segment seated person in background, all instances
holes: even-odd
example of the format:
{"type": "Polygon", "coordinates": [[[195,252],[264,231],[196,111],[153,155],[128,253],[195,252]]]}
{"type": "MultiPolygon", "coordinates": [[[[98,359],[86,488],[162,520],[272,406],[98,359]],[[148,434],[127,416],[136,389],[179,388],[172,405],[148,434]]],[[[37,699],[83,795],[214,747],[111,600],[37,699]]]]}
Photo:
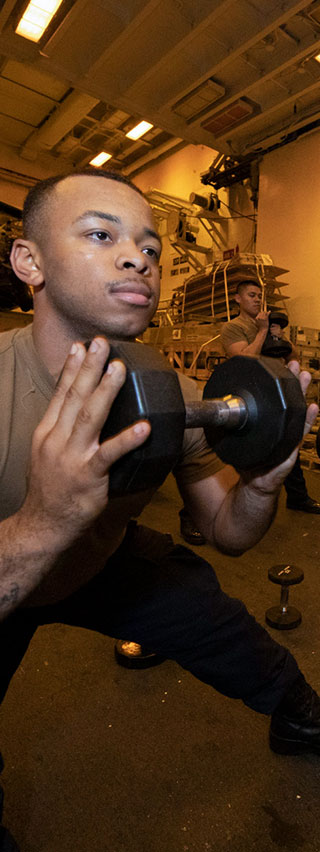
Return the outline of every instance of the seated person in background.
{"type": "MultiPolygon", "coordinates": [[[[137,519],[157,488],[114,498],[109,497],[109,471],[113,464],[146,440],[151,432],[148,421],[137,422],[100,444],[101,430],[126,377],[122,360],[113,360],[103,372],[109,353],[108,338],[132,341],[146,330],[158,305],[160,242],[150,206],[138,188],[119,173],[94,170],[51,178],[31,188],[24,207],[24,235],[15,241],[10,258],[15,273],[34,291],[34,323],[25,328],[12,330],[0,335],[1,390],[0,422],[2,455],[0,503],[0,582],[1,698],[39,625],[58,623],[79,626],[114,637],[124,636],[158,654],[174,660],[200,680],[227,696],[240,699],[251,709],[271,716],[270,747],[280,753],[320,752],[320,699],[302,674],[293,655],[258,624],[242,602],[227,595],[221,589],[212,566],[185,547],[175,545],[171,537],[138,524],[137,519]]],[[[273,520],[281,485],[296,460],[297,449],[284,462],[267,472],[239,474],[223,465],[208,445],[202,429],[185,430],[183,447],[174,471],[184,502],[205,538],[223,553],[238,556],[261,540],[273,520]]],[[[197,398],[195,383],[181,376],[183,396],[189,400],[197,398]]],[[[316,404],[308,407],[305,426],[307,432],[318,414],[316,404]]],[[[304,372],[299,379],[305,392],[308,376],[304,372]]]]}
{"type": "MultiPolygon", "coordinates": [[[[227,356],[243,355],[252,356],[264,354],[263,349],[269,330],[269,311],[261,311],[262,290],[259,280],[253,276],[251,280],[247,277],[238,283],[235,299],[239,306],[239,316],[224,324],[221,331],[221,343],[227,356]]],[[[320,503],[309,496],[304,476],[301,468],[300,457],[298,453],[294,467],[283,483],[287,493],[287,508],[314,514],[320,514],[320,503]]],[[[278,325],[272,324],[270,328],[270,332],[280,338],[284,338],[283,329],[278,325]]],[[[297,351],[291,342],[291,351],[283,360],[288,363],[291,359],[297,359],[297,351]]],[[[271,351],[267,354],[271,356],[271,351]]]]}

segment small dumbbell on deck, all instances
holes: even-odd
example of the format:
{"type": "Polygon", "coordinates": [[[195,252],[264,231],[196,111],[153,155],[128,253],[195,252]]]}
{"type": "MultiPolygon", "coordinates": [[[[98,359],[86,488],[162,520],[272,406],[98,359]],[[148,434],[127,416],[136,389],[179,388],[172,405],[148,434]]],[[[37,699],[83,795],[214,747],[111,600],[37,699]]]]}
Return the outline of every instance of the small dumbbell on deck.
{"type": "Polygon", "coordinates": [[[294,607],[288,606],[289,586],[301,583],[304,578],[304,573],[301,569],[293,565],[278,564],[269,569],[268,577],[271,582],[281,585],[280,604],[270,608],[266,611],[265,618],[268,625],[279,630],[292,629],[296,627],[301,623],[302,617],[300,611],[294,607]]]}

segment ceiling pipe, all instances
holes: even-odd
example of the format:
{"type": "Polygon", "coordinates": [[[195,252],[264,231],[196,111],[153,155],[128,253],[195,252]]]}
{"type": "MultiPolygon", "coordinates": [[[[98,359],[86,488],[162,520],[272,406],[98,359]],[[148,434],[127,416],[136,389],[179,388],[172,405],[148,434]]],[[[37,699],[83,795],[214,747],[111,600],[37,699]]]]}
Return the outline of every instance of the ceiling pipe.
{"type": "Polygon", "coordinates": [[[30,159],[36,159],[39,149],[48,151],[54,147],[66,134],[72,130],[74,126],[90,112],[94,106],[100,101],[86,94],[73,91],[54,111],[39,129],[34,130],[23,146],[20,153],[23,158],[30,159]]]}

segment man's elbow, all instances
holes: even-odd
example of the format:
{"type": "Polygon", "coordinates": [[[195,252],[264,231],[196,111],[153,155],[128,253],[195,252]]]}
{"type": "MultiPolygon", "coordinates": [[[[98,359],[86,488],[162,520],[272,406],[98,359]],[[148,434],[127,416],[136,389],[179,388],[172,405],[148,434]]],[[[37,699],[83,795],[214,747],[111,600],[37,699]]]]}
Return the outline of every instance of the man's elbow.
{"type": "Polygon", "coordinates": [[[210,545],[215,549],[221,553],[228,556],[235,557],[239,557],[243,555],[249,548],[250,550],[250,545],[246,546],[245,545],[240,547],[238,543],[231,542],[227,541],[227,543],[222,536],[215,534],[210,536],[207,540],[210,545]]]}

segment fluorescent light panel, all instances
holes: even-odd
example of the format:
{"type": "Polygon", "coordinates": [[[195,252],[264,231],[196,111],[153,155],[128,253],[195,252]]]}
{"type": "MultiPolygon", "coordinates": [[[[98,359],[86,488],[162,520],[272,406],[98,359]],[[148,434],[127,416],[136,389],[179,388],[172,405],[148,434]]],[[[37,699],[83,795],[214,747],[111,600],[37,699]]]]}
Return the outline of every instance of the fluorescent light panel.
{"type": "Polygon", "coordinates": [[[95,157],[91,160],[90,160],[89,164],[98,167],[102,165],[112,157],[112,154],[102,151],[95,157]]]}
{"type": "Polygon", "coordinates": [[[146,121],[141,121],[140,123],[133,128],[127,134],[126,132],[126,137],[131,138],[129,139],[137,140],[149,130],[154,126],[150,123],[146,121]]]}
{"type": "Polygon", "coordinates": [[[15,32],[20,35],[30,40],[35,42],[39,41],[54,15],[62,3],[62,0],[30,0],[28,5],[16,28],[15,32]]]}

